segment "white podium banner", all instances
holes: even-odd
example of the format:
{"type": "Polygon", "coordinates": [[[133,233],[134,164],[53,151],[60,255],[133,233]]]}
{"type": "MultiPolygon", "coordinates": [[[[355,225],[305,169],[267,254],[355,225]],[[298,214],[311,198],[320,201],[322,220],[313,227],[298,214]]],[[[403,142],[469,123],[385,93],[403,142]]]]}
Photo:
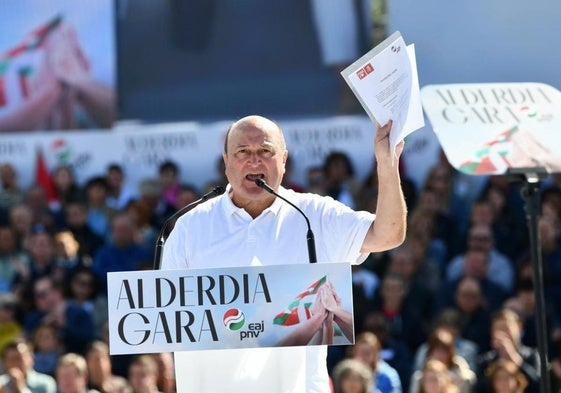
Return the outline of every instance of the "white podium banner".
{"type": "Polygon", "coordinates": [[[195,350],[316,345],[345,345],[354,343],[354,338],[351,270],[349,263],[319,263],[229,268],[115,272],[108,274],[108,303],[110,351],[112,355],[123,354],[167,352],[195,350]],[[317,332],[311,332],[310,325],[319,314],[328,316],[317,332]],[[324,306],[334,312],[326,312],[324,306]]]}

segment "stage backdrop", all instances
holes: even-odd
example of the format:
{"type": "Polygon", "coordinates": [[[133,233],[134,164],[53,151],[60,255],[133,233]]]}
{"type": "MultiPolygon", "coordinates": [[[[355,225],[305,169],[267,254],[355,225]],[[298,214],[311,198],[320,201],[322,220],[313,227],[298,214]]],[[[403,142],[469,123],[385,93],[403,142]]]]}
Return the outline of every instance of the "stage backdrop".
{"type": "Polygon", "coordinates": [[[110,128],[116,112],[115,97],[116,61],[114,15],[114,0],[65,0],[47,1],[19,0],[0,2],[0,24],[2,31],[0,38],[0,132],[95,128],[99,127],[110,128]]]}

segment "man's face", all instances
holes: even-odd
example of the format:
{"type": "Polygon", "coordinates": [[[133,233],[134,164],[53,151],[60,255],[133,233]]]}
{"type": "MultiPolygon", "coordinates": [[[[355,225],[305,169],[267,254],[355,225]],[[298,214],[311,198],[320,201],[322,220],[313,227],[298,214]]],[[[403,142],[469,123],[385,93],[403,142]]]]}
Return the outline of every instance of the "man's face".
{"type": "Polygon", "coordinates": [[[285,171],[285,164],[288,152],[284,148],[278,127],[272,122],[262,118],[251,118],[247,120],[243,120],[232,128],[228,136],[227,151],[224,155],[224,160],[226,168],[226,175],[233,191],[232,200],[237,206],[242,206],[252,202],[272,202],[273,197],[255,184],[255,179],[261,178],[274,189],[278,189],[285,171]]]}

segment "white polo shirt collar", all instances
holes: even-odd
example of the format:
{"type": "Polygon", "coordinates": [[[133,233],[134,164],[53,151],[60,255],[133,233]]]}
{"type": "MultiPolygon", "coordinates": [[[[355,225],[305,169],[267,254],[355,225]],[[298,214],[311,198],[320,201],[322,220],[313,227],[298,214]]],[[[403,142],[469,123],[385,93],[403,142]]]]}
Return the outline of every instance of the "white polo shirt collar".
{"type": "MultiPolygon", "coordinates": [[[[225,193],[221,196],[221,200],[220,202],[225,213],[227,217],[229,217],[235,214],[248,215],[248,213],[242,208],[236,206],[229,195],[231,189],[231,185],[227,184],[225,193]]],[[[275,197],[273,204],[263,211],[262,215],[270,212],[275,215],[275,216],[279,214],[280,209],[285,202],[279,198],[275,197]]],[[[286,189],[281,186],[280,185],[278,193],[285,197],[286,189]]]]}

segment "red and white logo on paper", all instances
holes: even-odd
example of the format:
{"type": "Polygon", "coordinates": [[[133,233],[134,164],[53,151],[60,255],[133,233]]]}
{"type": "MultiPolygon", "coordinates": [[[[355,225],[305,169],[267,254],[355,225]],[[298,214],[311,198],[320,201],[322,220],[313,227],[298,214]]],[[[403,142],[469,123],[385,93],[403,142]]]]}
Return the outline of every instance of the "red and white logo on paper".
{"type": "Polygon", "coordinates": [[[369,63],[367,64],[356,72],[356,74],[360,80],[364,79],[367,76],[374,71],[374,67],[369,63]]]}

